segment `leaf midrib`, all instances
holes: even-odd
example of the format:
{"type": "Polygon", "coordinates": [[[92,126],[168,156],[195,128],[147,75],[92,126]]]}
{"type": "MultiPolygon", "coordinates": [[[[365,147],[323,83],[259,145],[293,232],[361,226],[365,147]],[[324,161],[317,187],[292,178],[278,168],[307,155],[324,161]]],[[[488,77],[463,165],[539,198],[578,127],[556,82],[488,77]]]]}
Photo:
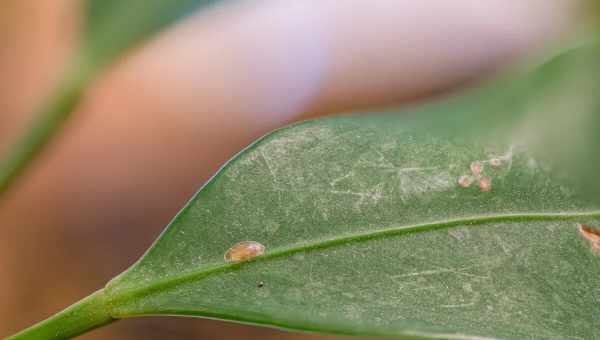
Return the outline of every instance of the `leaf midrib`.
{"type": "Polygon", "coordinates": [[[507,222],[548,221],[567,221],[585,218],[600,218],[600,210],[591,211],[560,213],[542,213],[482,215],[417,224],[394,227],[365,232],[352,233],[328,239],[322,239],[316,242],[299,244],[267,251],[265,254],[248,261],[233,263],[209,264],[198,270],[192,271],[155,281],[154,283],[139,287],[118,291],[111,296],[110,282],[106,288],[108,305],[114,307],[123,302],[148,295],[157,291],[207,277],[219,273],[230,272],[252,263],[271,260],[276,258],[301,252],[306,252],[333,247],[356,242],[360,242],[383,238],[387,236],[392,236],[445,229],[454,227],[483,225],[488,223],[507,222]]]}

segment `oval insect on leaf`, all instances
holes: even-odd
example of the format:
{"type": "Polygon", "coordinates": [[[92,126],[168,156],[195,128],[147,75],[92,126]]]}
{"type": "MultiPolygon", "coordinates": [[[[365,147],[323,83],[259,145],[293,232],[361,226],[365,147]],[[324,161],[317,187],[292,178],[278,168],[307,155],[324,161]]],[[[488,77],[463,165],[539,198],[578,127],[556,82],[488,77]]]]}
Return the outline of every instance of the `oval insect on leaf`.
{"type": "Polygon", "coordinates": [[[254,258],[263,254],[266,248],[261,244],[257,242],[251,241],[243,241],[236,244],[227,251],[224,256],[224,260],[231,262],[237,262],[246,261],[254,258]]]}

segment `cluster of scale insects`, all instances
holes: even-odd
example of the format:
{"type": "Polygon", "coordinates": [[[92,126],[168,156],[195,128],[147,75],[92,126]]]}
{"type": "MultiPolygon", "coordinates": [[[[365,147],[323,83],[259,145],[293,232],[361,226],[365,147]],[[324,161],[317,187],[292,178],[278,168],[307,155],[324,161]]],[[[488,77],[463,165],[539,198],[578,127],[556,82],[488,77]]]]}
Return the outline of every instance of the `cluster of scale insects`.
{"type": "MultiPolygon", "coordinates": [[[[485,192],[491,191],[492,187],[492,181],[491,177],[485,176],[483,175],[483,171],[484,167],[483,163],[479,161],[475,161],[470,164],[471,175],[464,175],[459,178],[457,182],[460,187],[467,188],[471,186],[475,180],[476,182],[477,180],[480,191],[485,192]]],[[[493,158],[486,162],[492,167],[496,169],[502,166],[503,160],[500,158],[493,158]]]]}
{"type": "MultiPolygon", "coordinates": [[[[483,175],[484,163],[488,163],[491,168],[496,169],[500,168],[503,164],[511,155],[510,154],[497,158],[492,158],[483,162],[479,161],[475,161],[470,164],[470,170],[471,174],[464,175],[459,178],[457,182],[460,187],[468,188],[477,180],[480,191],[485,192],[491,191],[492,187],[492,178],[483,175]]],[[[225,261],[234,263],[238,262],[247,261],[264,254],[266,247],[262,244],[255,241],[242,241],[237,243],[227,250],[224,256],[225,261]]],[[[579,231],[582,236],[589,241],[594,253],[600,253],[600,231],[579,223],[579,231]]],[[[264,285],[264,281],[259,281],[256,286],[261,289],[264,285]]]]}

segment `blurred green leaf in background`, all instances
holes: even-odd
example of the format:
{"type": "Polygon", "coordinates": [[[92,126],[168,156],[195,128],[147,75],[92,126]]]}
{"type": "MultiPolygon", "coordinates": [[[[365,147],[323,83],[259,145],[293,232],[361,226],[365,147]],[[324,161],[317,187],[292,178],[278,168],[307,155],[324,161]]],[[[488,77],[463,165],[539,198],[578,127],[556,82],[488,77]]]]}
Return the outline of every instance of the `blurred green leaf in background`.
{"type": "Polygon", "coordinates": [[[190,14],[194,10],[215,2],[210,0],[130,0],[126,1],[112,0],[88,0],[87,5],[87,19],[79,48],[73,52],[73,58],[65,73],[65,77],[54,93],[40,109],[24,136],[16,142],[10,153],[0,164],[0,195],[9,188],[17,177],[29,164],[57,132],[75,109],[88,86],[98,73],[120,56],[175,21],[190,14]]]}
{"type": "Polygon", "coordinates": [[[83,56],[92,64],[101,66],[107,64],[132,47],[137,45],[170,24],[189,15],[198,9],[216,2],[216,0],[130,0],[126,1],[118,0],[88,0],[87,20],[82,41],[83,56]]]}

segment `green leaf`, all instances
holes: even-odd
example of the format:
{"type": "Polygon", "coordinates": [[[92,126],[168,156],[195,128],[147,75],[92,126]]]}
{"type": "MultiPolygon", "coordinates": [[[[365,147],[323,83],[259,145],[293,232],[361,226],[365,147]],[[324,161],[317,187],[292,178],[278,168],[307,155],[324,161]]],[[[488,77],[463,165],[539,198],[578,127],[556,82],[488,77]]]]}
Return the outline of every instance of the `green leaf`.
{"type": "Polygon", "coordinates": [[[578,223],[600,224],[600,212],[579,199],[560,178],[556,178],[536,159],[514,145],[488,145],[460,139],[440,139],[424,132],[407,130],[387,119],[338,118],[305,123],[273,133],[241,153],[198,193],[139,262],[108,285],[106,291],[114,300],[113,316],[118,318],[144,315],[171,314],[206,316],[298,329],[348,334],[383,335],[414,334],[463,334],[512,338],[578,336],[586,339],[598,335],[600,292],[597,288],[600,261],[578,229],[578,223]],[[235,243],[250,240],[265,245],[266,253],[247,263],[226,263],[223,255],[235,243]],[[482,176],[492,178],[492,190],[482,193],[476,182],[466,189],[457,184],[460,176],[471,176],[470,164],[479,161],[483,166],[482,176]],[[501,160],[497,168],[490,167],[490,159],[501,160]]]}
{"type": "Polygon", "coordinates": [[[83,42],[83,47],[87,58],[93,59],[94,64],[103,65],[130,48],[138,44],[171,23],[194,12],[198,8],[217,2],[216,0],[93,0],[87,0],[87,20],[83,42]]]}
{"type": "Polygon", "coordinates": [[[49,99],[39,110],[26,133],[17,141],[8,154],[0,163],[0,194],[6,192],[18,177],[42,150],[68,119],[77,106],[87,87],[102,70],[120,56],[175,21],[191,13],[196,9],[218,1],[216,0],[89,0],[84,3],[87,7],[87,19],[81,45],[76,51],[63,80],[49,99]]]}
{"type": "Polygon", "coordinates": [[[105,286],[104,307],[114,319],[153,315],[178,315],[208,317],[302,330],[344,334],[463,338],[467,335],[508,338],[593,338],[599,335],[596,325],[600,322],[600,259],[594,226],[600,225],[600,212],[574,192],[565,178],[556,175],[523,147],[490,141],[484,143],[464,138],[441,138],[391,117],[351,117],[310,121],[271,133],[239,154],[196,194],[139,262],[105,286]],[[265,246],[265,253],[246,262],[228,263],[223,256],[232,246],[241,241],[255,241],[265,246]],[[491,191],[480,189],[478,177],[491,179],[491,191]],[[482,165],[481,175],[473,175],[472,165],[482,165]],[[474,182],[468,187],[461,186],[463,175],[474,182]]]}

